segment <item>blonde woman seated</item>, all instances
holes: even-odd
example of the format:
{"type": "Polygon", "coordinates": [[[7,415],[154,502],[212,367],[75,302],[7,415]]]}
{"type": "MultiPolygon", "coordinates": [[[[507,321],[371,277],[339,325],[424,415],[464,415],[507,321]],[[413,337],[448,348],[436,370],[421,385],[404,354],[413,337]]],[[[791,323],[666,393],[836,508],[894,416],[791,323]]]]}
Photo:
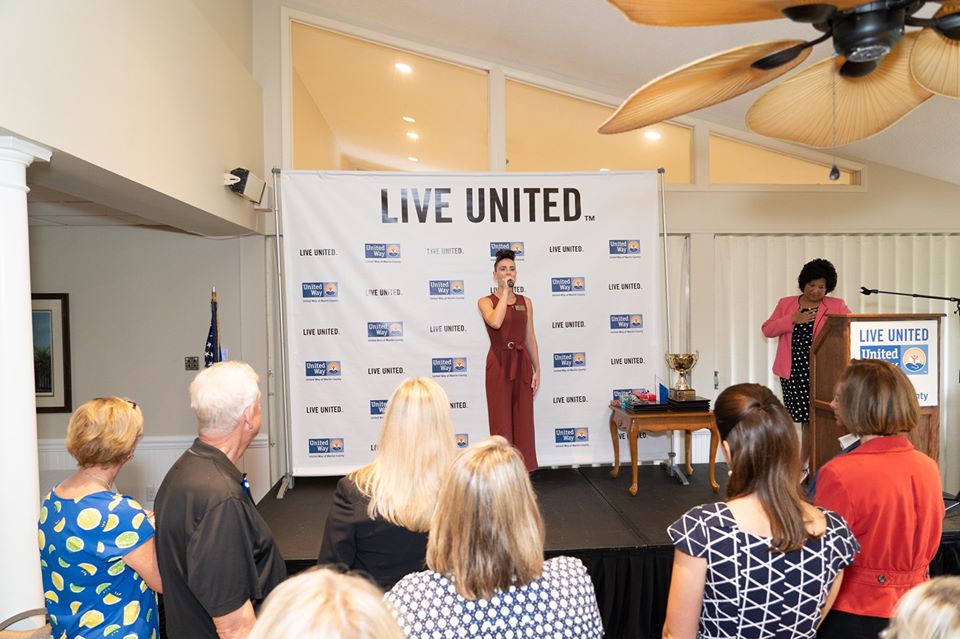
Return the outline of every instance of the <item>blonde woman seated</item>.
{"type": "Polygon", "coordinates": [[[530,480],[519,452],[500,436],[493,436],[470,447],[457,458],[444,481],[432,523],[427,553],[428,570],[404,577],[385,595],[407,638],[460,637],[506,637],[509,630],[514,637],[558,638],[565,637],[588,638],[604,635],[593,586],[584,566],[577,558],[563,557],[543,560],[544,528],[530,480]]]}
{"type": "Polygon", "coordinates": [[[162,591],[155,550],[155,532],[151,514],[133,499],[116,491],[112,486],[123,465],[133,457],[136,445],[143,433],[143,416],[135,402],[115,397],[93,399],[83,404],[72,415],[67,428],[66,448],[78,463],[78,470],[52,490],[44,499],[40,510],[38,535],[43,585],[54,637],[103,637],[113,634],[149,638],[158,634],[157,593],[162,591]]]}
{"type": "Polygon", "coordinates": [[[960,636],[960,577],[954,576],[936,577],[911,589],[901,598],[888,628],[879,635],[884,639],[955,639],[960,636]]]}
{"type": "Polygon", "coordinates": [[[339,481],[327,520],[318,560],[319,565],[335,564],[370,575],[382,588],[388,589],[406,574],[423,569],[429,525],[436,503],[442,475],[456,454],[449,399],[441,386],[428,378],[406,379],[394,392],[387,405],[375,460],[339,481]]]}
{"type": "Polygon", "coordinates": [[[741,384],[725,389],[715,401],[715,413],[724,453],[731,469],[727,501],[699,506],[689,511],[667,530],[676,548],[663,637],[680,639],[732,637],[786,637],[800,639],[813,637],[821,620],[837,594],[844,568],[850,564],[859,547],[842,517],[832,512],[818,509],[805,502],[799,494],[800,470],[797,436],[787,410],[767,387],[756,384],[741,384]]]}
{"type": "Polygon", "coordinates": [[[331,570],[315,568],[284,581],[265,600],[256,623],[248,639],[403,639],[403,634],[383,601],[382,594],[373,584],[358,576],[337,573],[331,570]]]}

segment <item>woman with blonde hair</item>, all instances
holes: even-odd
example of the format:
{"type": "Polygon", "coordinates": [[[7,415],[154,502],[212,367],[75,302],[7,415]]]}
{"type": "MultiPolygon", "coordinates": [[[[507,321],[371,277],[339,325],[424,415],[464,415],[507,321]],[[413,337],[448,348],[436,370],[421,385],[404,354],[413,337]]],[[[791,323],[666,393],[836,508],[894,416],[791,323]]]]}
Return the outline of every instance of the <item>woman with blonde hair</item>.
{"type": "Polygon", "coordinates": [[[840,379],[835,400],[841,420],[849,432],[860,437],[860,447],[832,459],[820,469],[814,503],[839,513],[845,518],[863,549],[847,572],[832,611],[819,629],[819,637],[847,639],[873,638],[885,628],[901,596],[912,587],[927,580],[930,564],[940,544],[944,511],[940,474],[936,462],[914,448],[904,434],[915,427],[921,417],[915,389],[905,374],[893,364],[878,360],[853,360],[840,379]]]}
{"type": "Polygon", "coordinates": [[[818,509],[805,502],[799,493],[800,467],[797,436],[788,412],[770,389],[758,384],[739,384],[725,389],[715,401],[715,414],[724,454],[730,468],[727,501],[694,507],[667,529],[676,548],[663,636],[667,639],[692,639],[696,637],[787,637],[802,639],[813,637],[822,618],[835,598],[845,567],[850,564],[859,546],[841,516],[818,509]]]}
{"type": "Polygon", "coordinates": [[[444,481],[432,522],[427,554],[428,570],[404,577],[385,596],[407,637],[413,639],[441,636],[504,637],[510,630],[515,637],[559,638],[564,637],[590,638],[604,635],[594,590],[584,565],[577,559],[563,556],[543,561],[544,529],[536,498],[520,453],[501,436],[492,436],[470,447],[457,458],[444,481]]]}
{"type": "Polygon", "coordinates": [[[443,388],[429,378],[406,379],[394,392],[387,404],[376,457],[372,463],[340,479],[327,520],[318,561],[319,565],[336,564],[368,574],[383,588],[387,589],[408,573],[422,570],[427,544],[427,536],[443,474],[455,455],[456,451],[449,400],[443,388]]]}
{"type": "Polygon", "coordinates": [[[403,639],[403,634],[383,601],[382,593],[371,583],[359,576],[339,573],[328,569],[314,568],[284,581],[270,594],[262,606],[256,624],[247,639],[403,639]]]}
{"type": "Polygon", "coordinates": [[[121,630],[124,636],[150,638],[158,634],[158,614],[156,593],[163,591],[156,559],[153,516],[134,500],[115,491],[114,482],[123,465],[133,457],[136,445],[143,433],[143,416],[135,402],[117,397],[89,400],[75,411],[67,426],[66,449],[78,462],[79,469],[47,494],[41,506],[38,528],[38,540],[45,598],[54,636],[106,636],[121,630]]]}
{"type": "Polygon", "coordinates": [[[930,580],[909,590],[900,601],[889,626],[880,636],[884,639],[954,639],[960,636],[960,576],[942,576],[930,580]]]}

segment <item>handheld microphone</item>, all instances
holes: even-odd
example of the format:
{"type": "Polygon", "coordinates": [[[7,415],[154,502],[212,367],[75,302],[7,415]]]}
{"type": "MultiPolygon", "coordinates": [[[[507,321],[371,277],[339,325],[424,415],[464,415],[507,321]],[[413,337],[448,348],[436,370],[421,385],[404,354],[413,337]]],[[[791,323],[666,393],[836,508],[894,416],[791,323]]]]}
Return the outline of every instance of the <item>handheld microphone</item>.
{"type": "Polygon", "coordinates": [[[874,291],[863,286],[862,285],[859,292],[863,295],[869,295],[873,293],[874,291]]]}
{"type": "Polygon", "coordinates": [[[512,289],[514,286],[514,280],[512,279],[508,279],[507,282],[508,287],[512,289]]]}

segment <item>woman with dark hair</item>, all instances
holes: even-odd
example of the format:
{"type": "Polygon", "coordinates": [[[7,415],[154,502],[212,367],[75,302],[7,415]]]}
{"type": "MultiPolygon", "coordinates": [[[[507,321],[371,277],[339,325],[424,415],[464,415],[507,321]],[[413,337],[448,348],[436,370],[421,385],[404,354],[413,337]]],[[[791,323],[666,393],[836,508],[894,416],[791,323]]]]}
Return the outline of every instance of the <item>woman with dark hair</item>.
{"type": "Polygon", "coordinates": [[[537,466],[533,410],[533,397],[540,385],[540,371],[537,340],[535,335],[532,303],[530,299],[513,291],[517,276],[514,250],[503,249],[496,252],[493,275],[497,288],[496,292],[479,299],[478,306],[485,322],[490,341],[490,348],[486,362],[486,391],[490,434],[501,436],[521,451],[527,470],[532,472],[537,466]]]}
{"type": "Polygon", "coordinates": [[[830,261],[818,258],[805,263],[798,277],[798,286],[802,295],[791,295],[780,299],[771,315],[762,325],[762,333],[769,338],[778,337],[779,341],[773,366],[773,373],[780,377],[783,394],[783,402],[794,422],[802,425],[801,455],[805,468],[809,459],[809,444],[806,426],[809,422],[810,388],[810,351],[812,343],[824,325],[827,315],[852,313],[843,299],[827,296],[836,288],[838,273],[830,261]]]}
{"type": "Polygon", "coordinates": [[[928,578],[930,564],[940,545],[944,512],[940,475],[936,462],[914,448],[904,433],[913,429],[919,421],[920,413],[915,391],[907,376],[896,366],[880,360],[853,360],[841,377],[835,400],[842,422],[851,433],[860,436],[860,447],[830,461],[820,469],[814,503],[840,513],[848,522],[863,549],[851,567],[836,600],[836,606],[824,622],[819,636],[847,639],[872,638],[885,628],[901,596],[908,590],[928,578]]]}
{"type": "Polygon", "coordinates": [[[676,548],[663,637],[670,639],[692,639],[696,637],[788,637],[799,639],[813,637],[823,615],[830,607],[840,585],[843,568],[850,564],[859,547],[842,517],[830,511],[818,509],[805,502],[799,492],[799,464],[796,433],[786,409],[768,388],[755,384],[740,384],[725,389],[716,400],[715,413],[724,455],[730,467],[727,501],[693,507],[667,530],[676,548]]]}

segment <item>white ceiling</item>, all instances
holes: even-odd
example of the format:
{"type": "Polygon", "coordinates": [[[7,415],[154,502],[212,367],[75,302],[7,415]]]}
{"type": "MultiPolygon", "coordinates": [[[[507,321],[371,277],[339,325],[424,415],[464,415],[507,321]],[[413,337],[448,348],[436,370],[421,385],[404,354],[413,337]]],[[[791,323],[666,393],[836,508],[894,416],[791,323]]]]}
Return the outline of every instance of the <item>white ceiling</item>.
{"type": "MultiPolygon", "coordinates": [[[[721,27],[659,28],[630,24],[615,7],[602,0],[484,0],[480,2],[438,0],[290,0],[285,4],[325,18],[557,80],[623,99],[643,83],[682,65],[707,55],[753,42],[791,37],[811,39],[820,34],[811,28],[784,20],[721,27]]],[[[960,101],[936,95],[891,128],[868,140],[839,148],[839,154],[850,159],[876,162],[960,185],[960,101]]],[[[694,114],[698,118],[743,130],[747,108],[769,86],[694,114]]],[[[801,69],[832,54],[829,42],[818,45],[801,69]]],[[[929,4],[921,14],[927,15],[939,5],[929,4]]]]}

